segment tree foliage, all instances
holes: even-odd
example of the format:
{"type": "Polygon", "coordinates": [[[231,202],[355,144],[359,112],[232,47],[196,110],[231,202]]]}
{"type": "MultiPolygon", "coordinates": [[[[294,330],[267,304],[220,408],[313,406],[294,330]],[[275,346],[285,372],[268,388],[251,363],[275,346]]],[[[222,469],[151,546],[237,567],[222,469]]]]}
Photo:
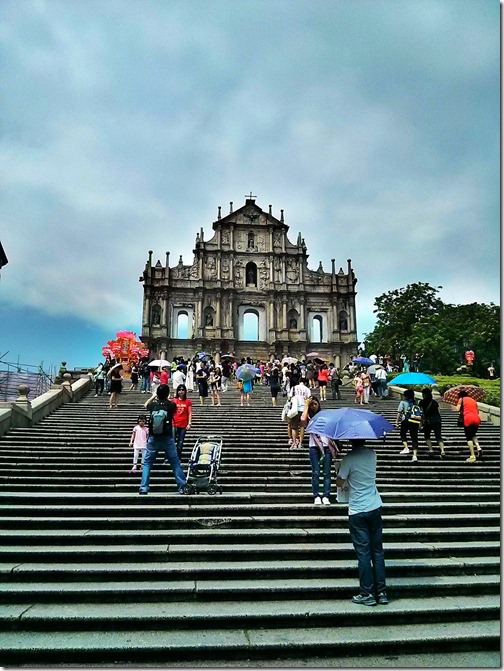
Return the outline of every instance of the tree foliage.
{"type": "Polygon", "coordinates": [[[420,282],[381,295],[375,299],[377,323],[373,331],[365,337],[366,351],[387,354],[396,362],[403,353],[411,362],[416,353],[422,354],[421,368],[435,373],[452,374],[464,361],[464,352],[471,348],[475,353],[473,372],[479,375],[486,375],[486,369],[492,362],[498,371],[500,367],[500,306],[475,303],[464,305],[444,304],[438,296],[438,288],[420,282]]]}

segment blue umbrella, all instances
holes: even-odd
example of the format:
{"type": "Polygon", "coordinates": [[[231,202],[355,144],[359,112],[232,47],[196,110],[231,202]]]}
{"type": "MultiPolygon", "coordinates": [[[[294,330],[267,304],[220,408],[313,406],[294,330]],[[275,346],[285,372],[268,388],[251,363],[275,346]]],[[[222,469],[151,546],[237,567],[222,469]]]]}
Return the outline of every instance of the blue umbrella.
{"type": "Polygon", "coordinates": [[[371,365],[375,363],[374,361],[366,357],[356,357],[353,359],[353,363],[355,363],[365,365],[371,365]]]}
{"type": "Polygon", "coordinates": [[[256,375],[256,374],[260,372],[257,368],[249,364],[244,364],[238,368],[236,372],[236,377],[244,381],[252,380],[256,375]]]}
{"type": "Polygon", "coordinates": [[[421,385],[431,385],[436,383],[436,380],[430,376],[424,373],[412,372],[408,373],[403,373],[398,375],[388,382],[389,385],[392,384],[421,385]]]}
{"type": "Polygon", "coordinates": [[[369,410],[348,408],[337,409],[320,411],[311,419],[307,427],[307,432],[326,436],[333,439],[345,440],[354,439],[376,439],[383,438],[386,433],[393,431],[395,427],[382,416],[369,410]]]}
{"type": "Polygon", "coordinates": [[[198,353],[198,358],[201,360],[203,360],[207,355],[208,357],[207,353],[203,352],[199,352],[201,353],[198,353]]]}

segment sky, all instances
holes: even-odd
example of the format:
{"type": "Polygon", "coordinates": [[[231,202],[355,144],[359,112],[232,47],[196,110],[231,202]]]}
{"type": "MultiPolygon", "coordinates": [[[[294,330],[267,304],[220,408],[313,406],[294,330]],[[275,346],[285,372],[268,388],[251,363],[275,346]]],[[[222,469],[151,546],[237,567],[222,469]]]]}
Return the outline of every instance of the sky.
{"type": "Polygon", "coordinates": [[[2,114],[0,142],[3,190],[0,196],[0,238],[9,262],[0,272],[0,360],[29,364],[89,366],[101,361],[101,347],[122,328],[141,334],[142,285],[138,280],[151,249],[155,261],[170,251],[171,265],[192,263],[195,236],[202,226],[209,240],[219,204],[226,215],[231,200],[237,210],[251,190],[259,207],[279,217],[282,208],[292,242],[301,231],[309,252],[309,268],[330,271],[332,258],[345,269],[349,257],[357,279],[357,323],[359,340],[375,327],[374,302],[379,295],[418,281],[441,287],[439,297],[447,303],[500,303],[500,37],[498,0],[85,0],[2,0],[0,11],[2,114]]]}

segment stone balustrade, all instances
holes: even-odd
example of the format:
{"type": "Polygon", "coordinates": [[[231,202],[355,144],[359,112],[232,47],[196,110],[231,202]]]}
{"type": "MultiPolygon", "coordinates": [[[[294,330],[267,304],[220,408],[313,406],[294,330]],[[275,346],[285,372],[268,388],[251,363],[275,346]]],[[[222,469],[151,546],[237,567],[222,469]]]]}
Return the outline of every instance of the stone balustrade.
{"type": "Polygon", "coordinates": [[[72,384],[71,380],[72,376],[68,373],[64,373],[62,384],[53,384],[49,390],[31,401],[29,399],[30,388],[26,384],[19,385],[19,397],[14,402],[0,402],[0,437],[13,428],[26,428],[35,425],[62,405],[69,402],[78,402],[88,392],[92,385],[91,374],[84,375],[72,384]]]}

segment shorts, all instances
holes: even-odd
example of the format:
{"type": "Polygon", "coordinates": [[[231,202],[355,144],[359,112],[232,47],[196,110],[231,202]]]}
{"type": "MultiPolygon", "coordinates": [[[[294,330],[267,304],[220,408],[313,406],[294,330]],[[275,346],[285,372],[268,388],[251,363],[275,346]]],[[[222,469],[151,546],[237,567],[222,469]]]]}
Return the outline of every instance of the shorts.
{"type": "Polygon", "coordinates": [[[319,381],[319,387],[325,387],[327,386],[327,382],[323,380],[319,380],[318,383],[319,381]]]}
{"type": "Polygon", "coordinates": [[[296,416],[292,418],[289,419],[289,427],[292,429],[297,430],[300,428],[301,424],[301,420],[302,412],[298,412],[296,416]]]}
{"type": "Polygon", "coordinates": [[[272,398],[276,398],[278,394],[280,388],[281,387],[272,385],[270,388],[272,398]]]}
{"type": "Polygon", "coordinates": [[[475,437],[479,427],[479,425],[475,424],[470,424],[472,425],[464,426],[464,430],[465,436],[467,440],[471,440],[475,437]]]}

